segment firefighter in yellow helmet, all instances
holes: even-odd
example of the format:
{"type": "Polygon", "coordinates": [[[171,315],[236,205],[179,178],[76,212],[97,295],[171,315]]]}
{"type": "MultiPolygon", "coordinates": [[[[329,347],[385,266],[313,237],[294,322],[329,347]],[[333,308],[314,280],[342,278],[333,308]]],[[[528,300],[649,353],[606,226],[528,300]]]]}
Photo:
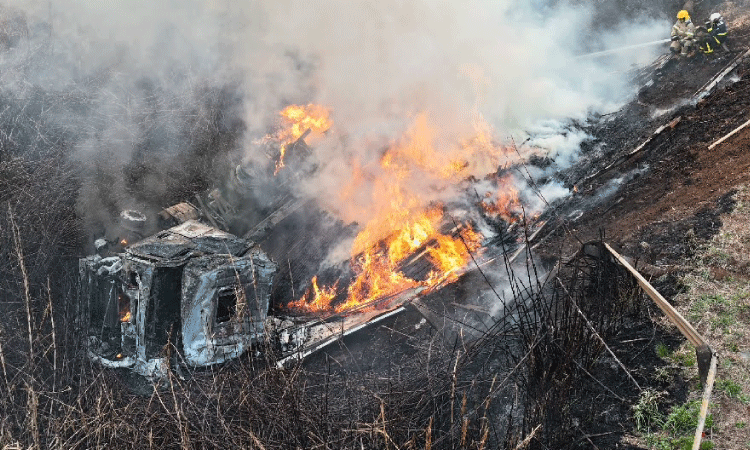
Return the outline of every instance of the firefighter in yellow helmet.
{"type": "Polygon", "coordinates": [[[672,42],[669,49],[675,54],[680,53],[683,57],[689,54],[695,49],[695,33],[696,29],[691,20],[689,14],[686,10],[680,10],[677,15],[677,21],[673,26],[671,32],[671,38],[672,42]]]}

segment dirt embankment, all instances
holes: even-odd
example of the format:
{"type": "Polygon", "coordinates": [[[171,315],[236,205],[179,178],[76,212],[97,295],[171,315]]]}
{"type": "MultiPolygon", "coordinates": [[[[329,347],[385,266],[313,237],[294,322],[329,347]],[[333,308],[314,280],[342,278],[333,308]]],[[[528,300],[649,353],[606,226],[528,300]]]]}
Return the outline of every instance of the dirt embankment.
{"type": "Polygon", "coordinates": [[[604,153],[600,159],[586,154],[583,159],[589,165],[573,171],[567,182],[579,192],[559,210],[566,212],[557,216],[558,223],[564,223],[570,233],[558,232],[540,245],[542,252],[550,255],[571,254],[578,242],[597,238],[603,230],[608,239],[628,254],[651,264],[675,265],[689,252],[693,237],[708,239],[722,226],[719,215],[731,209],[730,195],[737,186],[750,181],[750,126],[709,151],[708,146],[749,119],[750,99],[750,58],[744,58],[711,94],[696,103],[696,94],[704,84],[747,50],[749,26],[735,31],[737,38],[731,41],[733,52],[668,63],[639,94],[638,99],[610,117],[604,118],[589,129],[594,139],[585,146],[590,153],[604,153]],[[575,204],[596,203],[593,208],[574,215],[575,204]],[[646,141],[661,126],[667,126],[635,154],[627,155],[646,141]],[[615,194],[597,202],[606,188],[619,186],[615,194]]]}
{"type": "MultiPolygon", "coordinates": [[[[708,341],[720,360],[710,411],[714,419],[705,436],[718,448],[743,448],[750,444],[747,420],[750,409],[750,328],[748,324],[750,267],[750,229],[747,225],[750,176],[750,126],[709,149],[709,146],[750,120],[750,57],[740,58],[737,66],[705,97],[696,96],[702,87],[750,47],[750,23],[747,5],[726,2],[719,5],[730,19],[732,53],[671,62],[647,78],[636,100],[613,115],[604,118],[589,129],[593,139],[585,145],[582,161],[566,178],[569,187],[578,191],[573,197],[557,207],[550,220],[555,231],[542,240],[537,249],[552,260],[572,254],[584,242],[597,239],[603,234],[615,248],[641,262],[659,266],[671,274],[652,281],[708,341]],[[660,134],[651,134],[664,125],[660,134]]],[[[687,400],[695,403],[700,395],[696,367],[686,362],[693,349],[685,342],[673,349],[662,348],[664,366],[652,376],[676,370],[680,375],[673,380],[686,380],[687,400]]],[[[675,439],[663,430],[625,438],[619,443],[639,448],[674,448],[675,439]]],[[[666,330],[672,326],[663,319],[666,330]]]]}

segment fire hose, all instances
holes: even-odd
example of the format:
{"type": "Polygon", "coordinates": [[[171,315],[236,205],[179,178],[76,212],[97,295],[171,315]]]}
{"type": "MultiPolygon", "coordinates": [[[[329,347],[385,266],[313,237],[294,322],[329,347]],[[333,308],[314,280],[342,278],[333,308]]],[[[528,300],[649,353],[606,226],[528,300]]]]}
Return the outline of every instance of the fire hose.
{"type": "Polygon", "coordinates": [[[629,50],[652,46],[655,45],[667,43],[671,41],[671,39],[664,39],[660,40],[643,43],[620,47],[615,48],[581,55],[577,55],[575,59],[589,58],[593,58],[606,55],[629,50]]]}

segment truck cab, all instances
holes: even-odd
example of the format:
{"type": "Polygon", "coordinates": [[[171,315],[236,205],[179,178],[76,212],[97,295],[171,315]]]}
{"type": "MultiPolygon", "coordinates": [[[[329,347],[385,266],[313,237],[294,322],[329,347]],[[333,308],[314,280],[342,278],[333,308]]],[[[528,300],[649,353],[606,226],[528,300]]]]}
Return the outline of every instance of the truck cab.
{"type": "Polygon", "coordinates": [[[278,267],[258,246],[249,241],[194,220],[188,221],[129,245],[123,253],[107,257],[96,255],[80,259],[79,320],[88,337],[88,350],[91,357],[108,367],[128,367],[145,376],[156,378],[166,372],[171,356],[178,356],[178,362],[194,367],[208,366],[240,356],[264,335],[273,281],[278,267]]]}

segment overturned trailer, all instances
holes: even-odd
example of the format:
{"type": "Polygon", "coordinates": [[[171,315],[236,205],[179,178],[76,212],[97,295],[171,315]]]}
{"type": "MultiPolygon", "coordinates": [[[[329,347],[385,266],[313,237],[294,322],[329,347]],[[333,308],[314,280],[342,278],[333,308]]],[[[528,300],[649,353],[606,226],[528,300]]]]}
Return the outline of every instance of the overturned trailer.
{"type": "Polygon", "coordinates": [[[180,364],[196,367],[220,363],[240,355],[262,336],[269,307],[271,289],[277,266],[258,246],[249,241],[194,220],[188,221],[130,245],[124,252],[110,257],[90,256],[80,260],[80,319],[88,337],[89,356],[108,367],[126,367],[148,377],[158,377],[170,365],[169,348],[176,348],[180,364]]]}

